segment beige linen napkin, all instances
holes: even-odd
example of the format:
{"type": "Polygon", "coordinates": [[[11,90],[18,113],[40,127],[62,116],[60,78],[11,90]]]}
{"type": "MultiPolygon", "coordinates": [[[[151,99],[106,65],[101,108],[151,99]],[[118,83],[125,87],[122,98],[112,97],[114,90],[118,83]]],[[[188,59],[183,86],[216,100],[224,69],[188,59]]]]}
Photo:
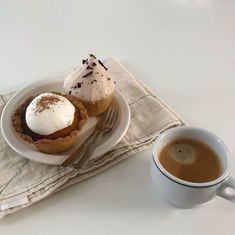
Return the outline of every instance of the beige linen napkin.
{"type": "MultiPolygon", "coordinates": [[[[116,164],[122,160],[136,153],[149,147],[159,134],[167,129],[185,124],[181,119],[155,96],[138,80],[115,58],[110,58],[104,62],[109,69],[117,83],[117,87],[125,97],[130,106],[131,114],[131,120],[129,128],[125,136],[120,143],[116,145],[113,149],[102,156],[92,160],[90,160],[83,172],[79,174],[73,169],[63,169],[57,166],[53,166],[34,162],[22,157],[15,152],[7,145],[0,130],[0,218],[6,215],[28,206],[62,189],[95,175],[116,164]]],[[[0,95],[0,114],[4,106],[12,95],[12,94],[0,95]]]]}

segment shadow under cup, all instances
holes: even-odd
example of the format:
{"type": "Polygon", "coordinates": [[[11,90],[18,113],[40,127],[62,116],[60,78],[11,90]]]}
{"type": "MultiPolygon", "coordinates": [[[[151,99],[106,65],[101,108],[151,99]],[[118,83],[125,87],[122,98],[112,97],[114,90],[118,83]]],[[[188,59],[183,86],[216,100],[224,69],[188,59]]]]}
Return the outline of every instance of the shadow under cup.
{"type": "Polygon", "coordinates": [[[206,202],[210,200],[216,196],[216,195],[223,196],[225,188],[231,186],[224,183],[229,179],[228,177],[230,169],[230,155],[228,149],[222,140],[213,134],[208,131],[199,128],[189,127],[178,127],[168,130],[158,137],[156,141],[153,146],[152,152],[151,171],[152,180],[157,188],[159,193],[163,199],[172,205],[185,208],[194,206],[198,204],[206,202]],[[191,139],[196,140],[202,142],[210,147],[214,150],[217,155],[220,159],[222,165],[223,171],[221,175],[213,181],[202,183],[197,183],[186,181],[176,177],[167,171],[161,164],[159,160],[159,155],[164,146],[174,141],[180,139],[191,139]]]}

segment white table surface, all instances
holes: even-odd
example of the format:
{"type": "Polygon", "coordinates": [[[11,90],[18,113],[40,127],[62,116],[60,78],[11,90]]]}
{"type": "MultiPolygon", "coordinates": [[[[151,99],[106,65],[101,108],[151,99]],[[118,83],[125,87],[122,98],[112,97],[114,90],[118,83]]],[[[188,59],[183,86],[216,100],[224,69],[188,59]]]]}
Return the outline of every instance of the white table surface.
{"type": "MultiPolygon", "coordinates": [[[[217,0],[166,0],[132,1],[128,0],[110,1],[101,0],[97,1],[32,1],[28,0],[14,1],[2,0],[0,6],[0,92],[7,92],[49,75],[79,65],[82,59],[92,52],[102,59],[112,55],[119,57],[129,69],[151,88],[160,97],[186,120],[188,124],[208,129],[222,138],[227,144],[235,157],[235,12],[235,1],[217,0]]],[[[61,234],[193,234],[233,234],[235,205],[218,197],[211,201],[196,208],[185,210],[174,208],[166,204],[159,198],[149,176],[150,150],[138,154],[99,175],[67,189],[28,208],[7,217],[0,221],[0,234],[61,234]]],[[[233,156],[231,174],[235,177],[235,160],[233,156]]]]}

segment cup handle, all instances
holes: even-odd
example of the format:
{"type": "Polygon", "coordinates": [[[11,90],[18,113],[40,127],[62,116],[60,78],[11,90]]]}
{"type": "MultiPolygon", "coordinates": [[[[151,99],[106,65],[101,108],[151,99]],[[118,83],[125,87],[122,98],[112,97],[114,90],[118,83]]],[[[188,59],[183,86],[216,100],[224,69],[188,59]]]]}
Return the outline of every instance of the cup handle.
{"type": "Polygon", "coordinates": [[[231,193],[228,189],[229,188],[233,189],[235,191],[235,180],[231,177],[228,177],[222,184],[219,188],[218,193],[217,195],[221,197],[234,203],[235,203],[235,192],[231,193]]]}

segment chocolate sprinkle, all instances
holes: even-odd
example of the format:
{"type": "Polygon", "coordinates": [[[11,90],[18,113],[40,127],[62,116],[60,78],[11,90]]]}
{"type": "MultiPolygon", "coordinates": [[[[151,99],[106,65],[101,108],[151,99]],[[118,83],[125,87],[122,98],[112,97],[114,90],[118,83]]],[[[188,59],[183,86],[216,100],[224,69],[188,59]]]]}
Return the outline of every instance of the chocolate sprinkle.
{"type": "Polygon", "coordinates": [[[84,60],[83,58],[82,63],[83,64],[85,64],[88,60],[89,59],[84,60]]]}
{"type": "Polygon", "coordinates": [[[97,64],[94,62],[91,64],[95,67],[97,64]]]}
{"type": "Polygon", "coordinates": [[[82,84],[78,82],[77,84],[77,88],[81,88],[81,86],[82,84]]]}
{"type": "Polygon", "coordinates": [[[96,59],[96,56],[92,54],[88,54],[91,56],[89,57],[92,57],[96,59]]]}
{"type": "Polygon", "coordinates": [[[97,82],[96,78],[95,80],[94,78],[94,82],[97,82]]]}
{"type": "Polygon", "coordinates": [[[81,88],[82,83],[78,83],[80,82],[76,83],[72,88],[71,86],[72,89],[81,88]]]}
{"type": "Polygon", "coordinates": [[[107,77],[107,80],[110,80],[112,78],[107,77]]]}
{"type": "Polygon", "coordinates": [[[101,66],[105,68],[105,70],[108,70],[100,60],[98,60],[98,61],[101,66]]]}
{"type": "Polygon", "coordinates": [[[87,68],[88,69],[94,69],[88,65],[87,68]]]}
{"type": "Polygon", "coordinates": [[[70,95],[71,95],[72,91],[70,89],[69,94],[70,95]]]}
{"type": "Polygon", "coordinates": [[[91,71],[89,72],[82,77],[83,78],[87,77],[93,73],[93,71],[91,71]]]}

